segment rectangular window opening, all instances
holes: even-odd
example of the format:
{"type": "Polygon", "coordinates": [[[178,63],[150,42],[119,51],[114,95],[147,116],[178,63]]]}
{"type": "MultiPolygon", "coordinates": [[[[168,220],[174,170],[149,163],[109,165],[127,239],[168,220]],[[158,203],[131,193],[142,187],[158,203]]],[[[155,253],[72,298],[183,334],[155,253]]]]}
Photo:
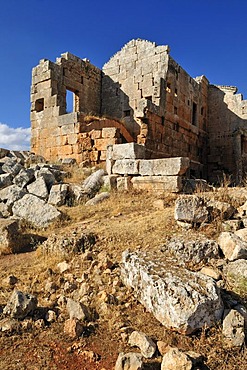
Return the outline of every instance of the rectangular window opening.
{"type": "Polygon", "coordinates": [[[175,105],[174,110],[174,114],[177,115],[178,113],[178,109],[175,105]]]}
{"type": "Polygon", "coordinates": [[[36,112],[40,112],[44,110],[44,98],[39,98],[41,99],[37,99],[35,102],[35,108],[36,112]]]}
{"type": "Polygon", "coordinates": [[[196,127],[197,123],[197,104],[193,102],[192,111],[192,125],[195,125],[196,127]]]}
{"type": "Polygon", "coordinates": [[[66,88],[66,113],[79,112],[79,91],[74,90],[66,88]]]}
{"type": "Polygon", "coordinates": [[[177,97],[178,95],[178,91],[176,87],[175,90],[174,96],[177,97]]]}

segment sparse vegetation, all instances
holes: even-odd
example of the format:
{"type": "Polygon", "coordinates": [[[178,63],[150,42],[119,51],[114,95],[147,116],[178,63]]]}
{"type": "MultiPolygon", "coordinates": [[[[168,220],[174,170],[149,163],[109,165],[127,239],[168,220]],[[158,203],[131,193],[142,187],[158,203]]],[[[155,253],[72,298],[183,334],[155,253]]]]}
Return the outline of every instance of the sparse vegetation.
{"type": "MultiPolygon", "coordinates": [[[[57,298],[56,293],[50,293],[44,289],[48,280],[54,282],[57,286],[61,285],[61,276],[58,272],[57,264],[65,260],[72,266],[66,276],[74,281],[89,271],[90,266],[96,263],[96,270],[91,268],[92,277],[91,282],[93,289],[91,305],[96,310],[98,300],[105,291],[111,298],[116,296],[122,305],[114,305],[114,300],[109,305],[110,309],[96,320],[97,324],[94,331],[88,338],[83,337],[74,342],[63,334],[62,322],[53,323],[47,330],[35,330],[27,332],[21,336],[5,336],[0,333],[1,357],[0,363],[2,369],[14,369],[18,359],[23,369],[66,369],[73,370],[81,368],[93,370],[104,369],[109,370],[113,368],[119,352],[128,350],[128,346],[121,327],[131,327],[143,331],[155,340],[162,340],[167,345],[176,346],[185,351],[191,350],[201,353],[204,358],[205,369],[245,370],[247,355],[245,348],[231,349],[226,346],[219,326],[200,331],[190,336],[184,336],[164,329],[162,325],[136,301],[131,291],[126,288],[123,296],[111,287],[111,272],[101,274],[102,282],[100,289],[97,283],[98,256],[104,253],[117,267],[120,262],[122,253],[125,249],[147,251],[153,250],[156,255],[169,239],[182,233],[184,237],[189,239],[196,238],[200,232],[215,237],[219,231],[218,225],[222,221],[221,217],[214,223],[192,230],[188,233],[181,231],[174,219],[174,203],[177,196],[169,193],[160,195],[134,191],[126,193],[112,193],[110,198],[93,207],[86,207],[82,204],[73,207],[61,206],[61,210],[67,217],[41,232],[42,236],[58,235],[78,229],[97,234],[98,238],[87,259],[81,254],[73,253],[69,256],[41,252],[41,247],[34,252],[18,255],[6,256],[0,259],[0,278],[2,282],[0,292],[0,306],[4,307],[13,289],[6,281],[6,277],[14,275],[19,279],[16,288],[38,295],[39,306],[46,308],[55,307],[57,298]],[[101,361],[94,363],[85,362],[80,352],[81,347],[97,352],[101,355],[101,361]],[[156,209],[153,202],[158,199],[163,199],[164,209],[156,209]],[[13,350],[18,347],[18,351],[13,350]]],[[[230,194],[232,189],[228,188],[204,195],[216,199],[232,200],[233,204],[237,204],[237,200],[230,194]]],[[[160,369],[161,357],[147,361],[145,369],[160,369]]],[[[37,232],[29,226],[23,224],[23,230],[27,232],[37,232]]],[[[112,269],[113,281],[122,286],[112,269]]],[[[246,288],[246,281],[239,282],[241,286],[240,293],[246,288]]],[[[73,173],[74,179],[81,181],[80,173],[73,173]]]]}

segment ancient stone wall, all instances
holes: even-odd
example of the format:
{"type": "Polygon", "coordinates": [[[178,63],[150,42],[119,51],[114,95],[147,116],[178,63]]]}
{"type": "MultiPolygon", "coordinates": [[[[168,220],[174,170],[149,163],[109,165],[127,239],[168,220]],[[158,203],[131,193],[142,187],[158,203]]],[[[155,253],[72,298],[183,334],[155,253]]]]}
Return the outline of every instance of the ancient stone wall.
{"type": "Polygon", "coordinates": [[[58,58],[55,63],[47,60],[41,60],[38,66],[33,69],[32,76],[31,103],[31,125],[32,129],[31,150],[36,153],[42,155],[48,159],[54,159],[72,156],[78,160],[82,159],[81,152],[82,141],[86,140],[81,134],[81,124],[84,118],[80,116],[80,112],[99,114],[101,103],[101,71],[87,61],[82,60],[69,53],[65,53],[58,58]],[[73,95],[73,112],[67,112],[67,96],[70,91],[73,95]]]}
{"type": "Polygon", "coordinates": [[[247,118],[247,101],[243,99],[241,94],[237,94],[237,88],[230,86],[218,86],[210,85],[209,89],[208,106],[209,113],[208,122],[209,147],[208,158],[207,156],[208,177],[210,181],[215,182],[222,178],[222,174],[231,175],[233,180],[240,182],[247,171],[247,132],[246,128],[247,118]]]}
{"type": "Polygon", "coordinates": [[[105,64],[102,71],[87,60],[83,60],[69,53],[62,54],[54,63],[47,60],[41,60],[38,66],[33,69],[31,96],[31,123],[32,129],[31,150],[51,160],[72,157],[78,161],[89,160],[94,163],[105,160],[107,145],[124,142],[136,142],[145,146],[147,158],[158,158],[182,156],[190,159],[191,176],[208,178],[212,182],[218,181],[224,172],[231,174],[236,181],[241,181],[247,171],[247,131],[245,127],[247,118],[247,103],[240,94],[236,94],[236,88],[225,86],[211,86],[205,76],[193,78],[169,55],[169,46],[160,46],[148,41],[137,39],[129,42],[105,64]],[[69,112],[67,104],[69,94],[73,95],[73,107],[69,112]],[[93,124],[85,120],[87,115],[96,116],[93,124]],[[112,119],[99,119],[103,115],[112,119]]]}

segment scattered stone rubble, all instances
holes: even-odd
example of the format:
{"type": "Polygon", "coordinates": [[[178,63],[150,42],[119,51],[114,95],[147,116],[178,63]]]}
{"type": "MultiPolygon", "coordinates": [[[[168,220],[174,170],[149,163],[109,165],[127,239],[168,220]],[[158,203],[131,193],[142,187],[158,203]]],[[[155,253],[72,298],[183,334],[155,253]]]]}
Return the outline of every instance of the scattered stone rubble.
{"type": "MultiPolygon", "coordinates": [[[[21,219],[26,221],[38,228],[42,228],[46,227],[51,223],[62,218],[62,213],[56,208],[66,204],[77,204],[92,199],[87,205],[94,205],[108,198],[110,194],[97,195],[104,182],[103,178],[105,173],[102,169],[94,172],[85,180],[83,184],[71,184],[63,183],[63,181],[68,174],[62,170],[61,165],[46,164],[45,160],[28,152],[13,152],[7,151],[0,149],[0,219],[13,217],[16,219],[21,219]],[[34,163],[35,159],[43,162],[34,163]]],[[[17,234],[15,240],[15,250],[11,251],[18,251],[17,234]]],[[[6,249],[11,248],[11,241],[9,237],[6,249]]],[[[5,222],[1,220],[3,229],[8,229],[5,222]]],[[[4,234],[0,240],[0,246],[5,239],[4,234]]]]}
{"type": "MultiPolygon", "coordinates": [[[[213,201],[205,196],[188,195],[177,198],[175,205],[175,220],[192,227],[206,224],[218,219],[224,224],[228,221],[229,232],[223,231],[217,241],[201,237],[190,239],[184,235],[171,239],[152,253],[131,252],[127,250],[123,253],[120,267],[106,252],[97,250],[97,235],[78,228],[58,235],[53,234],[41,244],[40,249],[46,255],[60,255],[65,260],[58,264],[56,273],[52,272],[47,280],[42,293],[49,304],[45,309],[38,306],[37,296],[14,289],[19,280],[14,275],[4,282],[13,290],[11,297],[4,307],[0,321],[0,332],[8,334],[34,329],[40,330],[56,322],[64,322],[64,333],[74,339],[90,335],[97,326],[97,319],[112,319],[112,312],[118,312],[114,325],[115,329],[121,332],[120,338],[131,347],[137,347],[141,353],[130,352],[120,353],[115,366],[115,370],[133,369],[142,369],[147,359],[154,358],[159,352],[162,356],[161,369],[192,369],[196,363],[202,361],[200,354],[183,352],[177,348],[164,348],[149,336],[119,321],[123,307],[128,304],[128,299],[132,300],[136,299],[163,324],[167,330],[171,329],[187,335],[222,320],[222,333],[227,346],[240,347],[244,344],[247,315],[246,308],[236,300],[229,299],[223,289],[225,281],[232,290],[237,293],[246,292],[247,280],[247,228],[244,228],[246,213],[244,204],[237,210],[226,202],[213,201]],[[80,272],[80,278],[73,273],[77,268],[80,272]]],[[[0,194],[0,253],[18,252],[25,241],[18,232],[19,218],[27,220],[39,227],[44,227],[54,219],[62,216],[56,208],[67,202],[69,193],[74,202],[82,201],[87,205],[97,204],[98,199],[108,199],[109,193],[97,194],[104,183],[104,170],[98,170],[91,175],[81,184],[72,186],[61,182],[65,175],[59,165],[53,166],[45,163],[31,164],[30,168],[25,167],[24,159],[14,157],[1,157],[0,194]],[[54,210],[55,217],[48,216],[50,209],[54,210]]],[[[171,161],[136,159],[143,151],[139,146],[127,144],[124,157],[119,159],[118,146],[108,149],[112,154],[110,166],[114,168],[130,168],[130,163],[134,163],[133,168],[142,168],[142,174],[111,174],[108,178],[122,179],[132,181],[134,177],[144,176],[149,171],[166,171],[166,175],[157,174],[157,176],[178,177],[186,174],[187,158],[175,158],[171,161]],[[135,157],[126,161],[126,155],[135,157]]]]}

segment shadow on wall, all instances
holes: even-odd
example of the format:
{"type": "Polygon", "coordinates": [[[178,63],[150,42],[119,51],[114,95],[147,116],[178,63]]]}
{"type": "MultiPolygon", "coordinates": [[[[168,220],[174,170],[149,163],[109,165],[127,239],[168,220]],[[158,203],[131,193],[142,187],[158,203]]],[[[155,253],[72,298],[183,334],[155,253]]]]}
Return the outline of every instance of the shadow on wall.
{"type": "Polygon", "coordinates": [[[102,91],[103,89],[102,97],[101,114],[107,116],[113,117],[119,119],[123,121],[127,129],[134,138],[135,142],[140,132],[140,125],[136,121],[134,117],[134,109],[130,106],[128,94],[127,96],[121,88],[120,83],[114,81],[108,76],[103,73],[102,82],[102,91]]]}

